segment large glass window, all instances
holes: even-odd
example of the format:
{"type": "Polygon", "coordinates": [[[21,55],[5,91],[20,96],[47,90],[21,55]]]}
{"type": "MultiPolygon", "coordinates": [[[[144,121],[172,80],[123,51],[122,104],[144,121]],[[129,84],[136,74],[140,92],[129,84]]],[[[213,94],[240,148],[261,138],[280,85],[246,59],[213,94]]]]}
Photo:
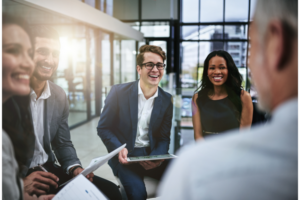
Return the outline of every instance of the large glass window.
{"type": "Polygon", "coordinates": [[[170,29],[169,22],[165,21],[161,22],[142,22],[141,31],[143,34],[144,32],[144,37],[169,37],[170,33],[170,29]]]}
{"type": "Polygon", "coordinates": [[[186,0],[182,1],[182,22],[198,22],[199,20],[199,0],[186,0]]]}
{"type": "Polygon", "coordinates": [[[240,21],[248,21],[248,8],[249,4],[248,0],[226,0],[225,3],[225,21],[231,21],[235,22],[240,21]]]}
{"type": "Polygon", "coordinates": [[[87,103],[85,94],[87,81],[86,78],[86,71],[88,58],[87,57],[87,46],[89,42],[86,36],[88,30],[86,26],[81,26],[69,27],[69,31],[65,26],[57,26],[53,28],[55,28],[58,32],[60,36],[61,49],[60,58],[59,64],[56,72],[56,76],[53,77],[53,81],[64,89],[67,95],[69,103],[69,124],[70,126],[79,122],[83,121],[87,119],[87,103]]]}
{"type": "Polygon", "coordinates": [[[84,2],[89,5],[93,7],[95,7],[95,0],[85,0],[84,2]]]}
{"type": "Polygon", "coordinates": [[[96,91],[95,84],[95,78],[99,78],[95,75],[96,68],[95,70],[97,64],[96,61],[96,45],[95,30],[91,28],[90,27],[87,31],[87,38],[89,41],[88,47],[89,49],[88,55],[89,57],[89,68],[90,77],[89,75],[90,81],[90,85],[89,86],[90,90],[89,92],[90,94],[89,99],[90,97],[91,107],[91,114],[92,116],[96,114],[96,96],[95,89],[96,91]]]}
{"type": "Polygon", "coordinates": [[[121,40],[114,40],[114,56],[113,54],[114,58],[114,84],[118,84],[121,83],[121,40]]]}
{"type": "Polygon", "coordinates": [[[111,86],[111,81],[110,77],[111,73],[111,68],[110,51],[110,35],[106,33],[102,32],[101,50],[102,54],[102,72],[103,78],[102,85],[104,88],[107,87],[111,86]]]}
{"type": "Polygon", "coordinates": [[[133,40],[122,40],[121,43],[121,61],[122,65],[121,74],[121,79],[122,83],[134,81],[136,80],[136,46],[135,48],[136,42],[133,40]]]}
{"type": "Polygon", "coordinates": [[[200,0],[200,22],[222,22],[223,20],[223,0],[200,0]]]}
{"type": "Polygon", "coordinates": [[[127,20],[138,20],[139,18],[139,0],[114,0],[113,4],[116,6],[113,6],[113,16],[118,19],[127,20]]]}
{"type": "Polygon", "coordinates": [[[170,1],[161,1],[145,0],[141,0],[142,9],[141,12],[141,18],[144,19],[169,19],[171,16],[171,10],[170,1]]]}
{"type": "Polygon", "coordinates": [[[182,71],[181,82],[181,86],[183,89],[183,94],[187,91],[193,92],[197,84],[197,75],[198,57],[199,49],[198,42],[183,42],[182,45],[182,71]],[[192,88],[190,89],[187,88],[192,88]]]}

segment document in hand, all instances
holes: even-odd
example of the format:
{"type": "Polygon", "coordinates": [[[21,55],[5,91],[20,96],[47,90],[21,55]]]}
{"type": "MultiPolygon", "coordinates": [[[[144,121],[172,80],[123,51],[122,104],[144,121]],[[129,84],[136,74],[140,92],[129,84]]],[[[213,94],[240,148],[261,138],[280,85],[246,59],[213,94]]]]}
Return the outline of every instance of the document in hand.
{"type": "Polygon", "coordinates": [[[66,200],[75,199],[94,200],[107,200],[107,198],[101,193],[99,189],[97,189],[95,185],[94,185],[86,178],[82,175],[79,174],[79,175],[75,177],[75,179],[68,184],[61,190],[56,194],[52,200],[66,200]]]}
{"type": "MultiPolygon", "coordinates": [[[[117,154],[124,148],[125,148],[126,144],[125,142],[125,144],[116,149],[108,154],[107,155],[92,159],[92,160],[88,166],[79,174],[86,176],[91,173],[98,169],[98,168],[104,164],[113,157],[117,154]]],[[[61,187],[67,184],[74,179],[74,178],[58,186],[61,187]]]]}
{"type": "Polygon", "coordinates": [[[101,157],[95,158],[90,162],[89,166],[84,169],[81,173],[81,174],[85,176],[89,174],[90,173],[94,172],[96,170],[117,154],[124,148],[125,148],[126,144],[125,144],[118,148],[106,155],[101,157]]]}

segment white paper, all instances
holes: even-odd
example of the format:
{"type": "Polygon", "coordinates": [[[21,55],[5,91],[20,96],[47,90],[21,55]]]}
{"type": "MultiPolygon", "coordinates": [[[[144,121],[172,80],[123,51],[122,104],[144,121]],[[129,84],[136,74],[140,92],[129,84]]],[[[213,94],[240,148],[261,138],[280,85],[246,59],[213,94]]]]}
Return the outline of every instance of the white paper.
{"type": "MultiPolygon", "coordinates": [[[[124,147],[125,149],[126,144],[125,142],[125,144],[116,149],[107,155],[92,159],[92,160],[88,166],[79,174],[86,176],[91,173],[98,169],[98,168],[104,164],[110,159],[120,152],[124,147]]],[[[73,180],[74,178],[60,185],[59,187],[61,187],[67,184],[73,180]]]]}
{"type": "Polygon", "coordinates": [[[85,176],[89,174],[90,173],[94,172],[96,170],[117,154],[124,148],[125,148],[126,144],[125,144],[120,147],[116,149],[110,153],[106,155],[101,157],[95,158],[90,162],[89,166],[84,169],[84,170],[80,173],[85,176]]]}
{"type": "Polygon", "coordinates": [[[76,200],[107,200],[107,198],[99,191],[100,190],[86,178],[82,175],[78,175],[75,179],[65,186],[63,189],[58,192],[52,200],[71,200],[69,199],[76,200]]]}

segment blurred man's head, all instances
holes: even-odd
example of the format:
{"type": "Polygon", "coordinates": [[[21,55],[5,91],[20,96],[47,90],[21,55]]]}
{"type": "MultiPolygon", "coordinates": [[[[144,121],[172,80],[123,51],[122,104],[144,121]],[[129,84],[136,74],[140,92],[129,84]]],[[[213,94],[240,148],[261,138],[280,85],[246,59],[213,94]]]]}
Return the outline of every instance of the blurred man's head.
{"type": "Polygon", "coordinates": [[[259,104],[261,109],[271,112],[279,105],[285,101],[298,95],[298,86],[297,81],[298,77],[298,73],[297,69],[298,65],[298,28],[297,13],[298,5],[297,0],[257,0],[257,2],[254,17],[250,29],[250,38],[251,44],[249,64],[254,83],[258,92],[259,104]]]}
{"type": "Polygon", "coordinates": [[[34,37],[35,35],[34,52],[34,61],[36,66],[33,75],[36,79],[43,81],[44,80],[49,80],[58,67],[60,48],[59,36],[58,34],[53,28],[45,26],[38,26],[33,29],[34,37]]]}

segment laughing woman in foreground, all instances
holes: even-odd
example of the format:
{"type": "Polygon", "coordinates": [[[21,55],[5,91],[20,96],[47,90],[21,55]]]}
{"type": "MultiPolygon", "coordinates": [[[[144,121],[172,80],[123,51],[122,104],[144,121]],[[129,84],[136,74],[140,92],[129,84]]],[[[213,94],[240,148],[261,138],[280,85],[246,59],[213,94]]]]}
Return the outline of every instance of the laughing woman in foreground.
{"type": "Polygon", "coordinates": [[[250,94],[242,89],[242,77],[231,56],[228,52],[220,50],[210,53],[205,60],[203,73],[200,87],[196,91],[193,97],[192,104],[193,116],[192,116],[195,140],[201,139],[208,136],[216,135],[228,130],[237,128],[250,127],[252,120],[253,107],[250,94]]]}
{"type": "Polygon", "coordinates": [[[2,106],[3,112],[2,118],[3,122],[2,133],[2,200],[49,200],[53,198],[53,195],[31,196],[27,193],[23,193],[23,186],[21,176],[28,157],[33,153],[35,137],[34,136],[30,112],[29,111],[29,95],[30,91],[29,80],[34,68],[34,64],[32,58],[32,42],[28,24],[20,18],[14,17],[3,13],[2,22],[2,106]]]}

